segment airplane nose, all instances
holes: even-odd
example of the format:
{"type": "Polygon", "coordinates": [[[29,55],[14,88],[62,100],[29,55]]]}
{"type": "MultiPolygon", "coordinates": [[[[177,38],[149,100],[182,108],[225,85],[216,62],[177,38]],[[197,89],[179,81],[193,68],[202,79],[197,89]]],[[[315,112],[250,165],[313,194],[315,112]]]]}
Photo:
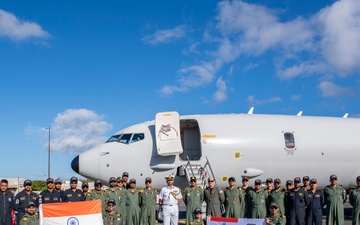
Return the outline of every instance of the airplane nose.
{"type": "Polygon", "coordinates": [[[79,174],[79,155],[77,156],[73,159],[71,163],[71,167],[75,172],[79,174]]]}

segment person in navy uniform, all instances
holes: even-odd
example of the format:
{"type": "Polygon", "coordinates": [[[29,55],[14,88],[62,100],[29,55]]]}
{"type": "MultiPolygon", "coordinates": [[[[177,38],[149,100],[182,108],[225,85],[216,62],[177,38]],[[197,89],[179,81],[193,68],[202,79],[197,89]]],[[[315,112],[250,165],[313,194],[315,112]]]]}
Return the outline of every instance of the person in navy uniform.
{"type": "Polygon", "coordinates": [[[46,181],[47,186],[47,190],[42,191],[39,195],[38,201],[38,205],[40,204],[53,203],[58,202],[62,202],[62,197],[61,193],[55,190],[54,187],[54,181],[52,178],[48,178],[46,181]]]}
{"type": "Polygon", "coordinates": [[[317,179],[314,178],[310,180],[310,183],[311,189],[307,191],[310,199],[310,203],[308,206],[306,216],[307,225],[313,225],[313,224],[317,225],[321,225],[322,223],[322,209],[324,205],[324,195],[322,191],[318,189],[317,188],[318,184],[317,183],[317,179]]]}
{"type": "Polygon", "coordinates": [[[73,176],[70,180],[70,188],[65,191],[66,199],[67,202],[72,202],[83,201],[85,200],[85,196],[81,190],[79,189],[77,189],[78,179],[77,177],[73,176]]]}
{"type": "Polygon", "coordinates": [[[0,200],[0,225],[11,225],[12,223],[12,218],[11,211],[13,210],[14,206],[14,195],[8,189],[8,180],[4,179],[3,178],[0,182],[0,193],[1,191],[0,200]]]}
{"type": "Polygon", "coordinates": [[[32,191],[32,181],[28,179],[26,179],[23,184],[24,188],[24,190],[23,190],[16,195],[15,200],[15,204],[14,209],[15,211],[17,224],[20,224],[20,221],[22,217],[26,214],[26,210],[25,210],[29,203],[29,202],[33,202],[36,203],[38,198],[37,194],[36,193],[32,191]]]}
{"type": "Polygon", "coordinates": [[[62,202],[66,202],[67,201],[66,198],[65,191],[64,191],[60,188],[62,188],[62,180],[59,178],[57,178],[54,183],[55,183],[55,187],[54,190],[60,193],[62,201],[62,202]]]}
{"type": "Polygon", "coordinates": [[[286,202],[286,208],[287,208],[289,212],[288,213],[289,217],[288,219],[289,225],[305,225],[305,222],[306,208],[310,202],[310,200],[308,196],[308,194],[305,190],[301,188],[301,179],[297,176],[294,180],[294,188],[287,192],[285,200],[286,202]]]}

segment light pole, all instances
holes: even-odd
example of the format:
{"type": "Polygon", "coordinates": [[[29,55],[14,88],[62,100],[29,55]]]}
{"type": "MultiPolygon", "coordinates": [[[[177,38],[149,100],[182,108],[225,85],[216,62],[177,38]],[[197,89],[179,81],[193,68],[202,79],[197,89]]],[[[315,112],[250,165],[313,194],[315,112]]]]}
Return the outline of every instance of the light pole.
{"type": "Polygon", "coordinates": [[[50,178],[50,130],[53,128],[49,126],[49,127],[45,129],[48,129],[48,178],[50,178]]]}

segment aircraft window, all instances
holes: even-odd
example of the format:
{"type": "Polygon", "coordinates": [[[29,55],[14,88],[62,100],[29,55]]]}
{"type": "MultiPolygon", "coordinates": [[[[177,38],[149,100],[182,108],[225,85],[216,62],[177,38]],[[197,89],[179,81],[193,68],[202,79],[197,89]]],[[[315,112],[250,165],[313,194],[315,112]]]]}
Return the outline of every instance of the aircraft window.
{"type": "Polygon", "coordinates": [[[295,148],[295,142],[293,133],[286,132],[285,134],[284,132],[285,145],[287,149],[291,149],[295,148]]]}
{"type": "Polygon", "coordinates": [[[132,138],[131,143],[137,142],[144,139],[144,134],[142,133],[136,133],[138,134],[134,134],[132,138]]]}
{"type": "Polygon", "coordinates": [[[114,142],[118,140],[121,135],[113,135],[115,136],[111,136],[106,142],[114,142]]]}
{"type": "Polygon", "coordinates": [[[119,142],[121,143],[128,144],[130,139],[132,135],[131,133],[129,134],[123,134],[118,141],[119,142]]]}

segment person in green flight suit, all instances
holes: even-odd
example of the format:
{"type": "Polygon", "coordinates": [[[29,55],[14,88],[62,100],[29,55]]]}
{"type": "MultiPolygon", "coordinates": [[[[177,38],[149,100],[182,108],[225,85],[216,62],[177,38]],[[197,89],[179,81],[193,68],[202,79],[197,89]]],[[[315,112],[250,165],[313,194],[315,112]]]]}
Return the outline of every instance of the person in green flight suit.
{"type": "Polygon", "coordinates": [[[122,220],[121,221],[122,225],[126,225],[126,200],[127,190],[124,186],[122,177],[117,177],[117,185],[119,192],[120,198],[118,202],[117,203],[117,207],[121,216],[122,220]]]}
{"type": "Polygon", "coordinates": [[[201,208],[196,208],[195,210],[194,208],[193,215],[194,213],[194,218],[190,223],[190,225],[203,225],[205,224],[203,219],[202,218],[202,213],[201,208]]]}
{"type": "Polygon", "coordinates": [[[285,215],[281,214],[280,214],[279,210],[279,206],[277,203],[273,202],[271,202],[269,208],[270,213],[265,219],[265,221],[267,225],[285,225],[286,223],[286,219],[285,215]]]}
{"type": "Polygon", "coordinates": [[[140,206],[139,208],[140,201],[139,194],[139,190],[136,189],[136,181],[133,177],[129,182],[129,189],[127,190],[126,197],[127,214],[126,218],[127,220],[126,225],[139,225],[140,221],[140,206]]]}
{"type": "Polygon", "coordinates": [[[248,194],[250,190],[253,190],[253,188],[249,186],[249,181],[248,177],[244,176],[246,177],[242,177],[242,184],[243,184],[241,188],[245,193],[245,200],[244,204],[241,205],[241,210],[239,211],[243,214],[239,217],[242,218],[249,218],[251,217],[250,212],[250,206],[246,203],[248,203],[248,194]]]}
{"type": "Polygon", "coordinates": [[[145,180],[145,184],[146,188],[140,190],[140,205],[141,209],[140,218],[140,225],[155,225],[156,219],[156,204],[157,196],[158,192],[154,189],[152,187],[152,179],[148,176],[145,180]]]}
{"type": "Polygon", "coordinates": [[[240,218],[244,214],[242,213],[241,212],[241,205],[244,204],[245,200],[245,194],[241,187],[237,188],[235,187],[236,185],[236,181],[235,177],[231,177],[228,179],[229,187],[224,188],[225,200],[225,217],[234,218],[240,218]]]}
{"type": "Polygon", "coordinates": [[[254,191],[250,191],[249,194],[248,204],[250,205],[251,218],[255,218],[259,219],[267,217],[266,216],[267,208],[266,210],[267,204],[268,193],[262,190],[262,183],[260,179],[256,179],[258,180],[255,180],[255,187],[254,191]]]}
{"type": "Polygon", "coordinates": [[[193,222],[194,217],[194,213],[193,213],[196,208],[201,208],[204,200],[204,193],[202,188],[196,185],[197,178],[193,175],[190,179],[190,186],[185,188],[183,192],[183,196],[184,196],[183,200],[186,206],[186,225],[189,225],[192,220],[193,222]]]}
{"type": "Polygon", "coordinates": [[[39,223],[39,217],[37,213],[36,212],[36,206],[34,202],[29,202],[25,209],[26,210],[26,214],[22,217],[20,221],[20,225],[38,225],[39,223]]]}
{"type": "Polygon", "coordinates": [[[360,219],[360,177],[359,175],[356,179],[357,187],[351,190],[349,196],[349,202],[352,206],[353,207],[352,212],[352,225],[359,225],[360,219]]]}
{"type": "Polygon", "coordinates": [[[121,225],[121,215],[115,211],[116,205],[116,201],[113,199],[109,199],[107,203],[107,208],[106,213],[103,217],[104,225],[121,225]]]}
{"type": "Polygon", "coordinates": [[[107,193],[103,190],[102,189],[102,181],[100,180],[95,180],[94,183],[95,189],[92,190],[88,192],[86,199],[87,200],[95,200],[100,199],[102,203],[102,215],[105,215],[107,207],[108,196],[107,193]]]}
{"type": "Polygon", "coordinates": [[[116,201],[116,205],[115,212],[121,214],[120,209],[120,203],[119,205],[121,198],[121,192],[117,187],[117,182],[115,177],[110,177],[109,182],[109,188],[104,191],[107,193],[109,199],[112,199],[116,201]]]}
{"type": "Polygon", "coordinates": [[[206,203],[206,215],[209,216],[214,216],[221,217],[221,204],[223,204],[225,200],[225,198],[223,190],[216,186],[215,183],[215,179],[214,177],[210,177],[209,176],[208,181],[209,186],[204,190],[204,200],[206,203]]]}
{"type": "Polygon", "coordinates": [[[324,192],[325,204],[327,205],[326,210],[326,224],[329,225],[333,225],[335,221],[337,225],[343,225],[344,223],[344,203],[346,202],[347,198],[346,190],[340,185],[338,185],[338,182],[337,175],[334,174],[330,176],[330,185],[329,185],[324,188],[324,192]]]}
{"type": "Polygon", "coordinates": [[[278,205],[279,209],[279,213],[285,215],[285,190],[281,188],[281,180],[278,178],[277,177],[274,181],[274,187],[273,191],[269,194],[268,198],[268,202],[274,202],[278,205]]]}

